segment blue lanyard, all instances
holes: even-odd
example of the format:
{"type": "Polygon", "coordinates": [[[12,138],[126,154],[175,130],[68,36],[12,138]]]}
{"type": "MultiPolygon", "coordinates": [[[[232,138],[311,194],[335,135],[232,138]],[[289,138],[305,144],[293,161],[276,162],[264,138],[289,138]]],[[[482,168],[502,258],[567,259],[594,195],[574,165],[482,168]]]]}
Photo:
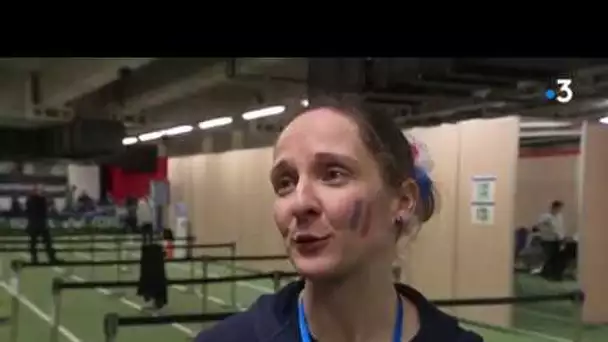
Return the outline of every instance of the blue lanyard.
{"type": "MultiPolygon", "coordinates": [[[[302,300],[300,300],[298,306],[298,317],[300,337],[300,342],[311,342],[311,336],[306,319],[304,310],[304,306],[302,300]]],[[[403,304],[400,298],[398,298],[397,302],[397,315],[393,335],[392,342],[400,342],[403,330],[403,304]]]]}

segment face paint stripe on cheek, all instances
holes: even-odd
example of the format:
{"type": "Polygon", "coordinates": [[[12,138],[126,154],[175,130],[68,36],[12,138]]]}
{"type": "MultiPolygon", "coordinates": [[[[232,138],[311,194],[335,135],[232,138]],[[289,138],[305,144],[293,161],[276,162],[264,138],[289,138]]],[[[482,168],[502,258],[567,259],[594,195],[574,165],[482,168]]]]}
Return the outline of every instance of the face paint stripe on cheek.
{"type": "Polygon", "coordinates": [[[364,216],[362,220],[362,229],[361,233],[363,237],[367,236],[371,228],[372,209],[371,205],[366,205],[365,208],[364,212],[364,216]]]}
{"type": "Polygon", "coordinates": [[[353,205],[353,207],[351,215],[350,224],[349,228],[354,231],[358,229],[359,228],[363,212],[363,201],[361,200],[357,200],[353,205]]]}

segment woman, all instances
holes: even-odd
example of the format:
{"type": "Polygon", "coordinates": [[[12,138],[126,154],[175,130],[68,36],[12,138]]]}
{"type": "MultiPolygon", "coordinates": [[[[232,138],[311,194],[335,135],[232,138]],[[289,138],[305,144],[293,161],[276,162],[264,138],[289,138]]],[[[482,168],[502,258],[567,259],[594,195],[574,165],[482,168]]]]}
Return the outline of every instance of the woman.
{"type": "Polygon", "coordinates": [[[275,192],[274,218],[295,268],[303,279],[286,286],[276,294],[262,296],[248,311],[232,316],[198,335],[197,342],[270,341],[274,342],[315,341],[323,342],[394,341],[473,342],[482,341],[481,337],[460,328],[457,321],[431,305],[420,293],[405,285],[393,283],[392,265],[395,258],[397,239],[411,237],[417,223],[427,221],[433,213],[434,203],[431,181],[423,171],[415,168],[411,147],[397,125],[389,118],[369,113],[332,101],[309,108],[295,117],[280,135],[276,143],[270,179],[275,192]]]}

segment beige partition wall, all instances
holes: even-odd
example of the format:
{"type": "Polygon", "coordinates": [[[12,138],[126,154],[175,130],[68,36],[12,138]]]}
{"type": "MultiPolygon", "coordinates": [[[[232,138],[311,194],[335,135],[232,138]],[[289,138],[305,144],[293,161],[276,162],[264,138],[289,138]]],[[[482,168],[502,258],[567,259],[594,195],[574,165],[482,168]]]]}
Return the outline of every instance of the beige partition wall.
{"type": "Polygon", "coordinates": [[[608,222],[606,218],[606,212],[608,200],[608,126],[592,123],[586,123],[583,127],[581,155],[579,199],[580,203],[579,228],[580,233],[579,244],[579,275],[582,288],[586,296],[583,312],[583,319],[589,323],[608,323],[608,247],[608,222]]]}
{"type": "MultiPolygon", "coordinates": [[[[187,205],[191,225],[199,243],[208,244],[230,242],[236,242],[238,255],[254,255],[285,254],[284,245],[274,225],[272,217],[272,205],[274,197],[269,180],[269,172],[272,161],[272,151],[269,147],[258,149],[240,150],[214,154],[204,154],[170,159],[170,180],[173,188],[178,189],[183,193],[182,197],[187,205]]],[[[288,270],[293,269],[288,261],[248,262],[241,266],[254,269],[273,270],[277,269],[288,270]]],[[[198,250],[197,253],[225,255],[227,251],[198,250]]]]}
{"type": "MultiPolygon", "coordinates": [[[[511,117],[491,120],[473,120],[451,125],[443,125],[438,127],[413,129],[406,133],[425,143],[434,165],[431,174],[439,196],[439,209],[435,216],[423,226],[417,237],[407,245],[403,245],[401,254],[406,256],[402,263],[405,270],[404,278],[431,298],[466,298],[507,296],[512,295],[513,243],[513,218],[519,131],[518,118],[511,117]],[[489,210],[491,220],[482,222],[474,221],[473,192],[473,181],[486,179],[495,185],[487,205],[480,204],[483,210],[489,210]]],[[[450,310],[459,316],[477,321],[502,325],[510,325],[510,306],[475,306],[450,310]]]]}
{"type": "MultiPolygon", "coordinates": [[[[519,140],[519,119],[515,117],[508,117],[490,120],[473,120],[460,123],[460,144],[457,210],[458,214],[456,244],[458,250],[456,262],[455,297],[460,298],[510,296],[512,292],[513,270],[513,221],[516,180],[516,170],[519,140]],[[494,186],[484,203],[493,202],[493,205],[483,205],[472,207],[471,202],[482,202],[474,194],[474,180],[481,185],[484,179],[494,179],[494,186]],[[489,209],[487,221],[480,221],[477,210],[489,209]]],[[[477,306],[469,308],[462,308],[457,311],[460,316],[475,320],[495,324],[510,325],[511,311],[509,306],[477,306]]]]}

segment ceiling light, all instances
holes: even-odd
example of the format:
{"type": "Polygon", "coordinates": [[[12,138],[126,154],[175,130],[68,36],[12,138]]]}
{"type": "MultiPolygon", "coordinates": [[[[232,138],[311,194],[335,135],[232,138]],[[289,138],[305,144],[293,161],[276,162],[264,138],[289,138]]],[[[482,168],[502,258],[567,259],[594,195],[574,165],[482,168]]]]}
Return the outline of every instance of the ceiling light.
{"type": "Polygon", "coordinates": [[[136,137],[127,137],[123,139],[122,142],[123,145],[130,145],[134,144],[138,142],[138,138],[136,137]]]}
{"type": "Polygon", "coordinates": [[[608,125],[608,116],[607,116],[600,118],[599,121],[600,123],[608,125]]]}
{"type": "Polygon", "coordinates": [[[211,128],[223,126],[231,124],[233,121],[232,117],[218,117],[220,118],[216,118],[200,122],[197,126],[201,129],[209,129],[211,128]]]}
{"type": "Polygon", "coordinates": [[[193,126],[189,125],[180,125],[182,126],[178,126],[170,128],[166,130],[165,131],[165,135],[169,136],[173,136],[190,132],[193,130],[193,126]]]}
{"type": "Polygon", "coordinates": [[[309,101],[308,99],[304,99],[300,101],[301,106],[306,107],[310,106],[309,105],[309,101]]]}
{"type": "Polygon", "coordinates": [[[144,133],[138,136],[138,139],[143,142],[148,141],[149,141],[161,138],[164,135],[165,131],[163,130],[159,131],[155,131],[147,133],[144,133]]]}
{"type": "Polygon", "coordinates": [[[563,128],[572,126],[572,123],[568,122],[560,121],[529,121],[527,122],[521,122],[520,124],[520,128],[528,129],[549,128],[563,128]]]}
{"type": "Polygon", "coordinates": [[[245,120],[252,120],[264,117],[281,114],[282,113],[286,110],[286,106],[280,105],[282,106],[276,106],[268,107],[256,110],[246,112],[246,113],[242,114],[242,118],[245,120]]]}
{"type": "Polygon", "coordinates": [[[537,131],[529,132],[531,131],[524,132],[520,132],[519,135],[520,138],[528,138],[551,137],[577,137],[581,135],[581,130],[557,130],[552,131],[537,131]]]}

